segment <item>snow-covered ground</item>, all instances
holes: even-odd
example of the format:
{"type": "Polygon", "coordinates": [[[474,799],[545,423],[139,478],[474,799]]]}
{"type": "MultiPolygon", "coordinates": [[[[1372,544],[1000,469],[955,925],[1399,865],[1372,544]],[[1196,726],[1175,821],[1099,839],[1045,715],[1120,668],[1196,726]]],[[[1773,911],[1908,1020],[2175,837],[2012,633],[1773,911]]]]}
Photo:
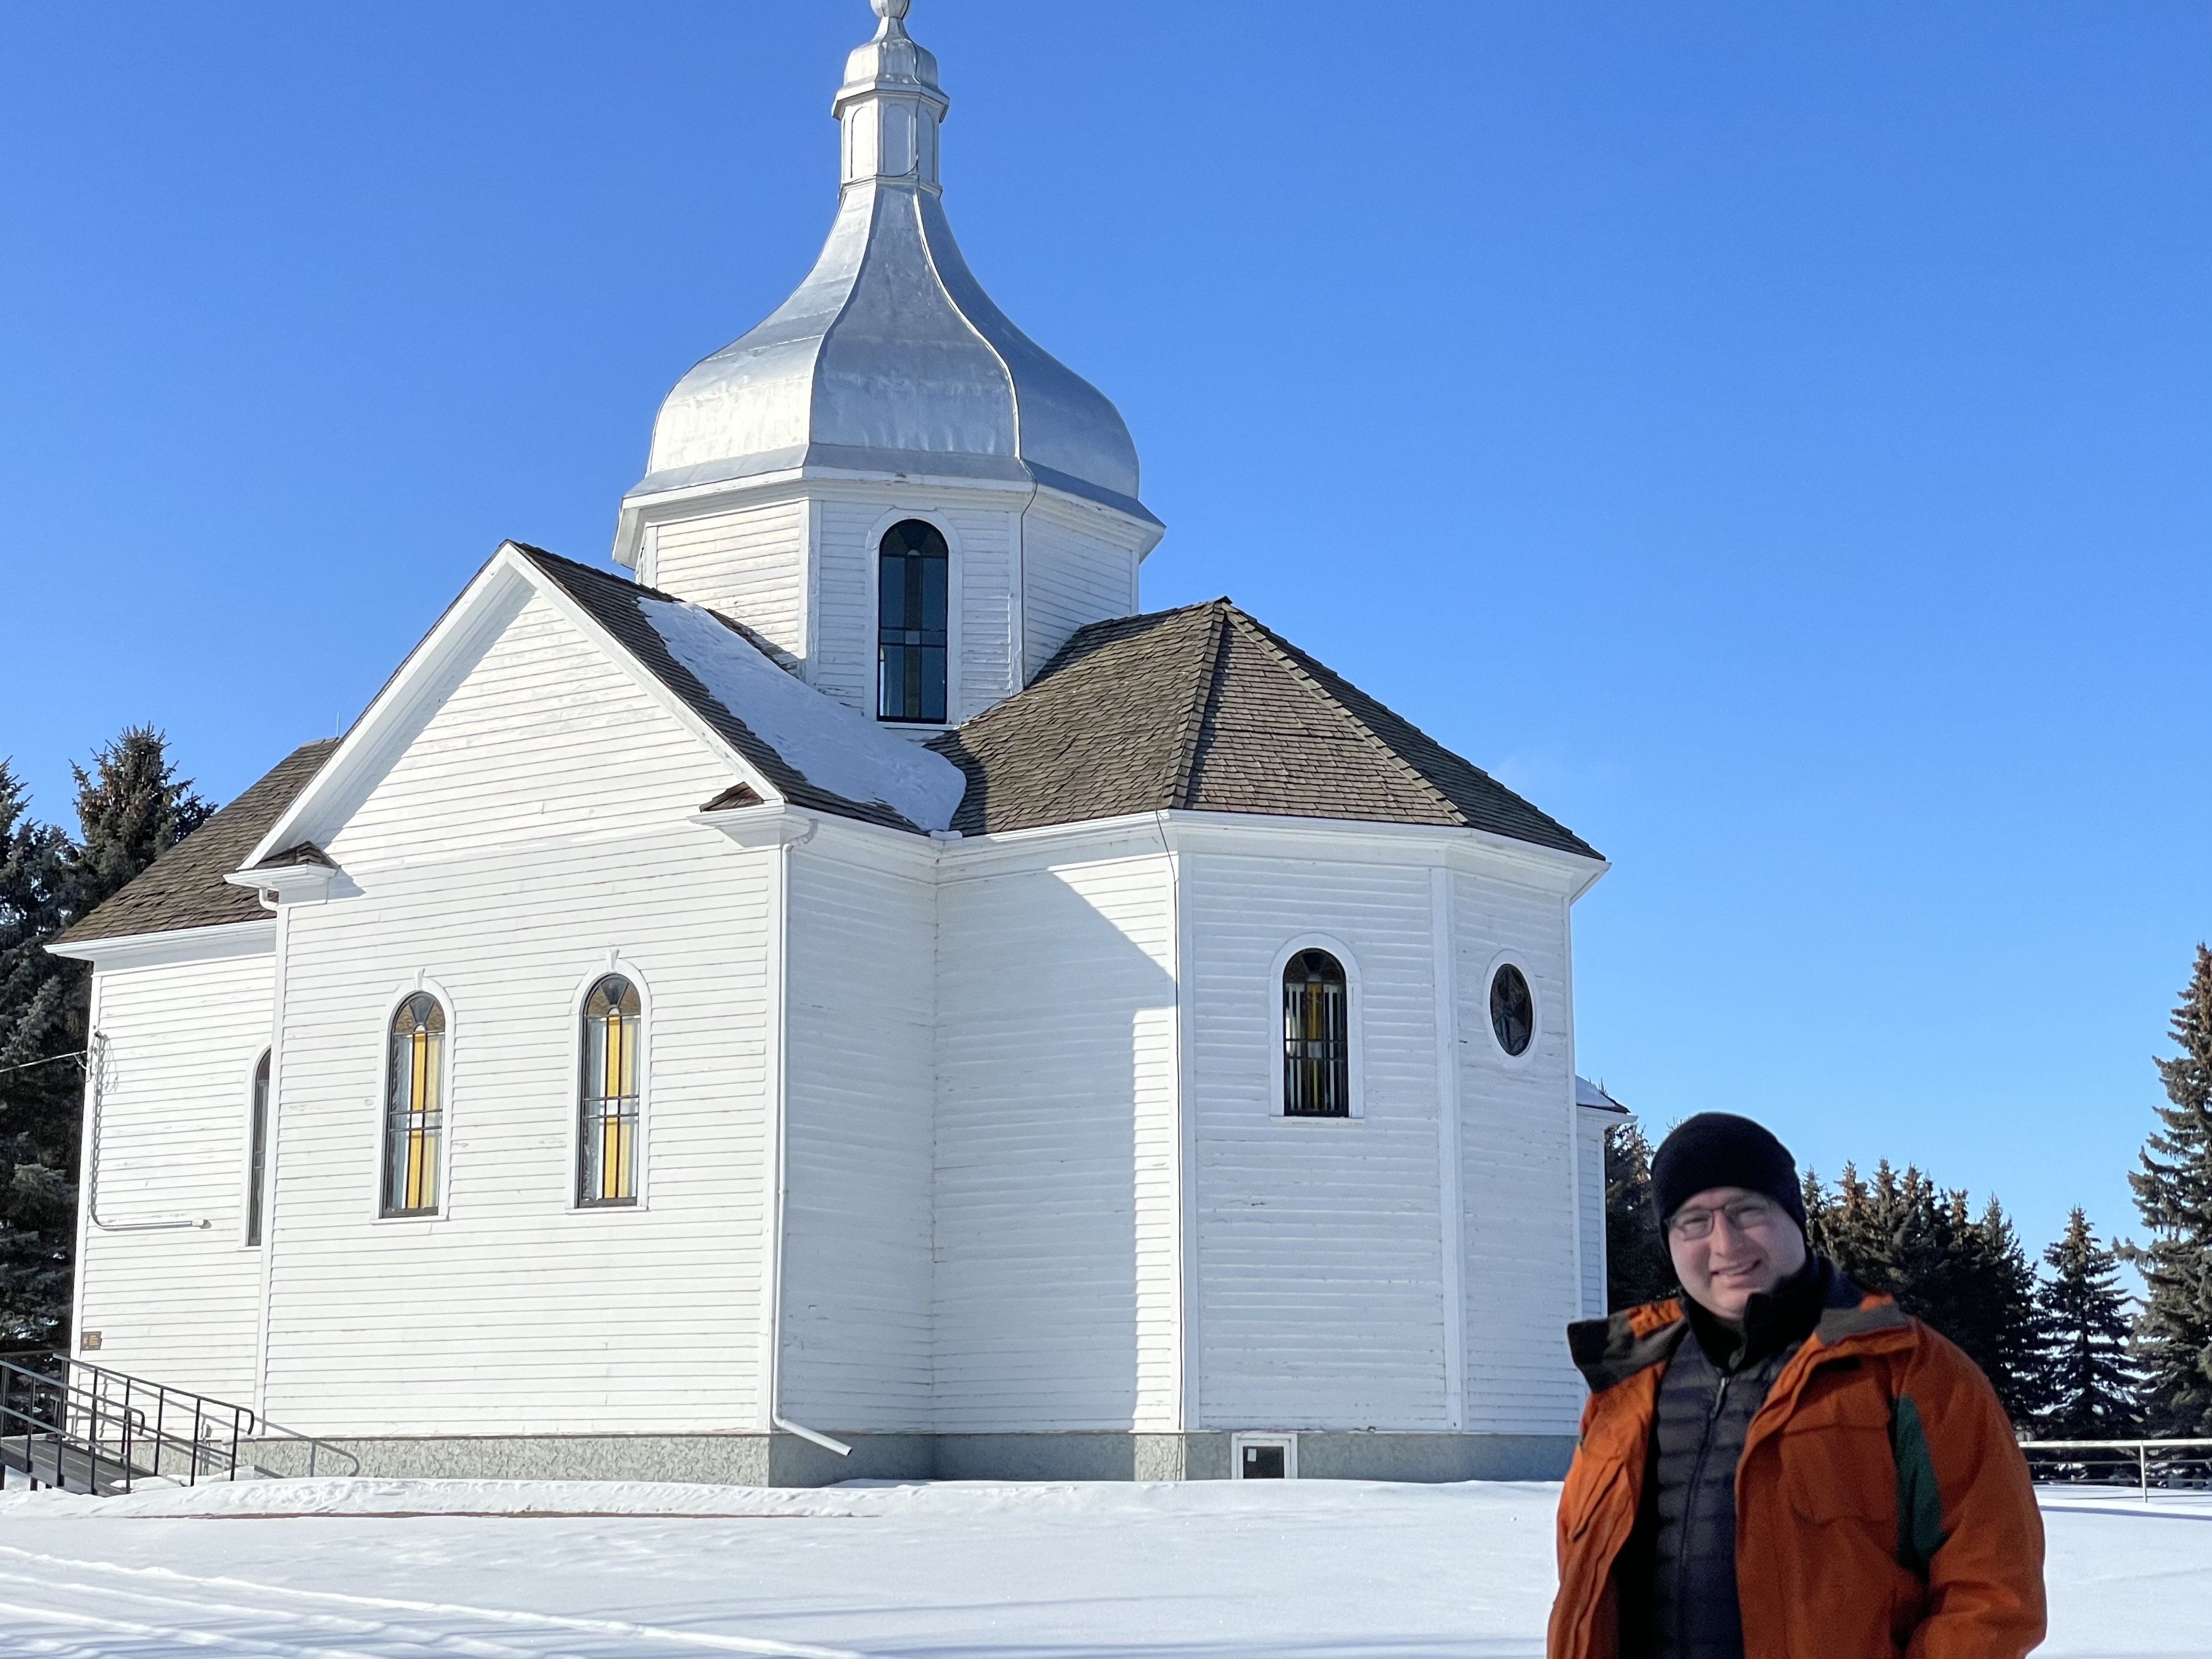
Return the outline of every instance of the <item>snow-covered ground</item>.
{"type": "MultiPolygon", "coordinates": [[[[17,1492],[0,1498],[0,1652],[120,1659],[193,1653],[376,1659],[437,1656],[679,1659],[685,1651],[784,1656],[989,1656],[991,1659],[1394,1659],[1539,1654],[1552,1585],[1551,1519],[1557,1486],[1487,1483],[1437,1487],[1320,1482],[1173,1486],[881,1486],[798,1492],[686,1486],[362,1481],[258,1482],[97,1500],[17,1492]]],[[[2055,1656],[2212,1655],[2212,1498],[2139,1499],[2047,1491],[2055,1656]]]]}

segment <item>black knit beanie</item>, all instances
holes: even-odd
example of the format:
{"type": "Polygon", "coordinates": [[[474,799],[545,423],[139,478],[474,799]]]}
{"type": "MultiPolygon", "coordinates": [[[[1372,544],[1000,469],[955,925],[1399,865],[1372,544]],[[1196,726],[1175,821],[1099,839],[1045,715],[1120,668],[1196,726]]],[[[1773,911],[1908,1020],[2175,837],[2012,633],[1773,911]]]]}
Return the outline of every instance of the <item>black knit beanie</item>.
{"type": "Polygon", "coordinates": [[[1808,1224],[1793,1156],[1768,1129],[1747,1118],[1724,1113],[1703,1113],[1685,1121],[1668,1134],[1652,1160],[1651,1171],[1655,1205],[1662,1225],[1692,1195],[1713,1188],[1736,1187],[1771,1198],[1805,1231],[1808,1224]]]}

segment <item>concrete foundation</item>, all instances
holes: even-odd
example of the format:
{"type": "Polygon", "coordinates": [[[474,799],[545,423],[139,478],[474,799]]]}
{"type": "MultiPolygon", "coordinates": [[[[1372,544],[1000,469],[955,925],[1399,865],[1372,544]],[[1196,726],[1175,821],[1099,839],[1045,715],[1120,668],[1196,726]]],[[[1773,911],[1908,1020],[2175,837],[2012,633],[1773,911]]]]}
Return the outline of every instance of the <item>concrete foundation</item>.
{"type": "MultiPolygon", "coordinates": [[[[805,1488],[854,1480],[1165,1481],[1232,1478],[1232,1436],[1224,1431],[1186,1433],[835,1434],[854,1448],[846,1458],[789,1434],[340,1438],[323,1443],[317,1473],[424,1479],[635,1480],[805,1488]]],[[[1572,1456],[1572,1436],[1310,1431],[1296,1434],[1298,1478],[1422,1482],[1559,1479],[1572,1456]]],[[[246,1460],[275,1475],[307,1474],[307,1448],[294,1440],[258,1442],[246,1460]]]]}

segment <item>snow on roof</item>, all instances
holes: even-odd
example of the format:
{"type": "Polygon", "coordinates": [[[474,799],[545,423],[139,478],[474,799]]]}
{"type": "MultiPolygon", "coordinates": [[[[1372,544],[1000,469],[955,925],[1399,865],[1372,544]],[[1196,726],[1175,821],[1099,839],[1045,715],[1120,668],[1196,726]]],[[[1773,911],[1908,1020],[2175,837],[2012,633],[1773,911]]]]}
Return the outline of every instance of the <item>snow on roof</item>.
{"type": "Polygon", "coordinates": [[[1575,1079],[1577,1106],[1584,1108],[1628,1115],[1628,1109],[1611,1096],[1601,1085],[1578,1075],[1575,1079]]]}
{"type": "Polygon", "coordinates": [[[741,635],[698,605],[640,597],[638,606],[675,658],[755,734],[815,787],[852,801],[881,803],[926,831],[946,829],[967,788],[967,775],[951,762],[817,691],[777,665],[741,635]]]}

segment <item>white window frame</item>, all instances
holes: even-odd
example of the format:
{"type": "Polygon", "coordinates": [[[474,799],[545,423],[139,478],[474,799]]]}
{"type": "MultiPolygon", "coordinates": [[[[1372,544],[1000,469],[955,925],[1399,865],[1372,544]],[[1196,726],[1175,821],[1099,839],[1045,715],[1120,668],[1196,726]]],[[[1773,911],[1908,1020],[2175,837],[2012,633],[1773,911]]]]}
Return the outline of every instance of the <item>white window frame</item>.
{"type": "Polygon", "coordinates": [[[1271,1091],[1268,1102],[1270,1115],[1278,1121],[1303,1127],[1340,1126],[1364,1121],[1364,1060],[1363,975],[1350,946],[1336,936],[1310,932],[1295,937],[1275,953],[1267,979],[1271,1091]],[[1293,957],[1308,949],[1322,949],[1334,957],[1346,974],[1349,1114],[1345,1117],[1291,1115],[1285,1110],[1286,1054],[1285,1050],[1283,975],[1293,957]]]}
{"type": "Polygon", "coordinates": [[[371,1218],[379,1227],[432,1227],[451,1218],[453,1135],[459,1020],[454,999],[442,984],[424,972],[386,998],[376,1042],[374,1106],[374,1180],[371,1193],[371,1218]],[[392,1023],[401,1005],[419,993],[434,996],[445,1015],[447,1024],[441,1098],[438,1176],[439,1205],[433,1212],[396,1215],[384,1213],[390,1107],[390,1060],[392,1023]]]}
{"type": "Polygon", "coordinates": [[[1482,975],[1477,1011],[1481,1027],[1488,1041],[1489,1051],[1497,1062],[1510,1069],[1524,1069],[1534,1063],[1546,1035],[1547,999],[1542,993],[1538,976],[1531,971],[1526,958],[1519,951],[1505,949],[1494,953],[1482,975]],[[1528,987],[1533,1012],[1530,1039],[1524,1051],[1517,1056],[1508,1054],[1499,1041],[1490,1012],[1490,992],[1499,969],[1510,965],[1519,970],[1528,987]]]}
{"type": "Polygon", "coordinates": [[[649,1152],[652,1115],[653,994],[647,978],[618,951],[611,951],[575,985],[569,1006],[569,1073],[566,1176],[568,1190],[564,1209],[573,1216],[602,1218],[642,1213],[649,1207],[649,1152]],[[635,1195],[628,1204],[585,1205],[580,1196],[582,1152],[582,1091],[585,1055],[583,1018],[585,1005],[593,988],[612,975],[624,978],[635,988],[640,1000],[638,1053],[639,1103],[635,1153],[635,1195]]]}
{"type": "Polygon", "coordinates": [[[933,735],[953,729],[961,723],[964,714],[961,689],[963,659],[962,620],[965,556],[961,539],[946,514],[933,509],[913,507],[888,510],[872,526],[862,550],[866,575],[866,654],[871,665],[866,695],[869,716],[879,726],[892,732],[933,735]],[[908,520],[928,523],[945,538],[948,550],[946,658],[946,719],[943,723],[888,721],[880,717],[880,543],[891,527],[908,520]]]}
{"type": "Polygon", "coordinates": [[[1293,1431],[1239,1431],[1231,1436],[1231,1480],[1240,1481],[1246,1479],[1243,1474],[1243,1453],[1247,1447],[1281,1447],[1285,1452],[1285,1470],[1283,1480],[1288,1481],[1298,1479],[1297,1458],[1298,1436],[1293,1431]]]}

